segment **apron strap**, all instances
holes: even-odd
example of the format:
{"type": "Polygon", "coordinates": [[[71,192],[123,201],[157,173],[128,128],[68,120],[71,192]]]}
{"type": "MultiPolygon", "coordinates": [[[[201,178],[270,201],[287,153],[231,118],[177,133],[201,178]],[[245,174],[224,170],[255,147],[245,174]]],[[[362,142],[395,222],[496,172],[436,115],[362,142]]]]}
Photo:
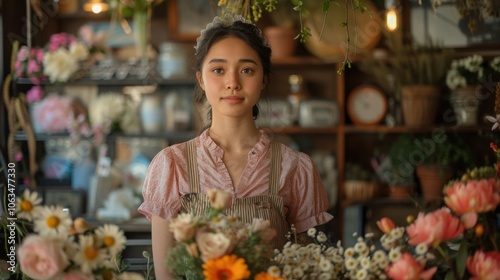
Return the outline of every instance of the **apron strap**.
{"type": "Polygon", "coordinates": [[[272,195],[278,195],[280,186],[280,179],[282,168],[281,164],[282,160],[281,146],[280,143],[276,142],[272,141],[274,142],[271,142],[271,160],[270,167],[269,190],[269,194],[272,195]]]}
{"type": "Polygon", "coordinates": [[[200,190],[200,185],[198,169],[197,160],[196,145],[196,141],[197,137],[186,142],[186,148],[185,146],[186,151],[188,178],[191,193],[200,193],[201,189],[200,190]]]}

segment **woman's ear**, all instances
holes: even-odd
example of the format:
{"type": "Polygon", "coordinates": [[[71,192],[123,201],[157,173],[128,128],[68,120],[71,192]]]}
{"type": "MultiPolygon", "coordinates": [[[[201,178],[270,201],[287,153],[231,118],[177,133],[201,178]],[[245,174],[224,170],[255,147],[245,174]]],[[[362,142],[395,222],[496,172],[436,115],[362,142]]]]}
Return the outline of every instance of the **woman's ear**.
{"type": "Polygon", "coordinates": [[[203,90],[205,90],[202,77],[201,78],[201,73],[200,71],[196,71],[196,78],[200,86],[203,90]]]}
{"type": "Polygon", "coordinates": [[[263,90],[267,85],[268,81],[268,77],[266,75],[263,79],[263,81],[261,90],[263,90]]]}

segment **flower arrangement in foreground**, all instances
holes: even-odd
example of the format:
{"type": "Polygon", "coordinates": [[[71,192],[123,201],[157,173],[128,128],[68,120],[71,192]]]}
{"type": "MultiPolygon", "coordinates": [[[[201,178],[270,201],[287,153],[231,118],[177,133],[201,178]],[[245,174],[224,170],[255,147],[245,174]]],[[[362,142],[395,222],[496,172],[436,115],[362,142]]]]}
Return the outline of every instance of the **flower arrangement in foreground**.
{"type": "Polygon", "coordinates": [[[333,245],[328,241],[325,234],[309,228],[308,235],[314,239],[315,244],[301,245],[291,242],[287,243],[281,251],[277,251],[272,263],[274,275],[287,279],[390,279],[403,280],[438,279],[500,279],[500,224],[497,210],[500,200],[500,151],[496,145],[490,144],[496,154],[498,163],[491,166],[478,167],[470,170],[459,179],[450,181],[444,188],[444,197],[442,206],[433,210],[421,210],[416,218],[411,216],[407,219],[409,224],[405,227],[397,226],[387,217],[376,222],[383,234],[377,243],[374,239],[374,233],[368,233],[363,237],[357,237],[355,244],[351,247],[343,247],[340,241],[333,245]]]}
{"type": "Polygon", "coordinates": [[[94,228],[90,228],[88,223],[82,218],[72,219],[69,213],[60,206],[53,205],[49,206],[41,205],[41,199],[36,192],[25,190],[21,196],[17,197],[16,205],[17,223],[22,230],[18,232],[21,243],[17,250],[20,272],[31,279],[123,279],[127,278],[129,273],[122,273],[123,266],[120,262],[120,253],[125,247],[126,239],[122,230],[117,225],[107,224],[94,228]]]}
{"type": "Polygon", "coordinates": [[[224,215],[223,211],[231,206],[231,194],[222,191],[210,189],[207,193],[211,205],[206,215],[198,216],[193,213],[182,213],[170,222],[170,228],[174,235],[175,245],[169,252],[167,260],[167,265],[174,275],[184,276],[188,279],[205,279],[209,280],[224,279],[252,279],[263,280],[282,279],[273,277],[267,272],[273,253],[273,248],[271,240],[276,235],[276,231],[271,228],[268,220],[256,219],[250,224],[243,223],[236,217],[224,215]]]}

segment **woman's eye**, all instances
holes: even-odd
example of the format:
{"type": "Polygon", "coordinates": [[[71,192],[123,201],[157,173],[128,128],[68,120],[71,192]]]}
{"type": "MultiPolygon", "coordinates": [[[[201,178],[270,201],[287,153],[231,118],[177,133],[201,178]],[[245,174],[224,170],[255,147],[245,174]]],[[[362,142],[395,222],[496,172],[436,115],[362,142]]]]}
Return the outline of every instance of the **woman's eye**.
{"type": "Polygon", "coordinates": [[[246,74],[250,74],[253,73],[253,69],[247,68],[246,68],[242,70],[242,73],[246,74]]]}
{"type": "Polygon", "coordinates": [[[211,71],[217,74],[221,74],[223,71],[223,69],[221,68],[216,68],[211,71]]]}

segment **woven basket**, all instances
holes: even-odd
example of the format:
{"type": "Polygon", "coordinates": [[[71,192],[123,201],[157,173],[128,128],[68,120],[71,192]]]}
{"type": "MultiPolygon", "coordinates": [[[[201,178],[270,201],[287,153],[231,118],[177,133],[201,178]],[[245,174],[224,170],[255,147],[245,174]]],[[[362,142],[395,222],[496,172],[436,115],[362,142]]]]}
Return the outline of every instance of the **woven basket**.
{"type": "Polygon", "coordinates": [[[376,197],[378,193],[379,188],[379,184],[375,182],[364,181],[352,180],[347,180],[344,184],[344,188],[346,197],[349,201],[353,202],[366,201],[370,200],[376,197]]]}

